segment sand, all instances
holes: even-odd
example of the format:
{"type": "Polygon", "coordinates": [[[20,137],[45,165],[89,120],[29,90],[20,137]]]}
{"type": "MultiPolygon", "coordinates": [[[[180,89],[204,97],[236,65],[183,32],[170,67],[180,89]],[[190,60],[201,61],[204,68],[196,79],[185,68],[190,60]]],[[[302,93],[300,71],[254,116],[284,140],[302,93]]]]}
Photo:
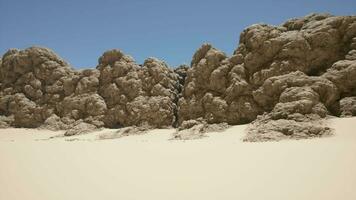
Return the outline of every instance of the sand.
{"type": "Polygon", "coordinates": [[[356,118],[330,119],[331,126],[336,129],[335,136],[325,138],[258,143],[246,143],[242,142],[246,125],[232,127],[223,132],[210,134],[202,139],[185,141],[169,140],[174,130],[155,130],[142,135],[129,136],[117,139],[97,140],[97,136],[114,130],[105,130],[87,135],[47,140],[48,137],[64,133],[40,130],[18,129],[0,129],[0,200],[75,200],[80,199],[93,200],[103,199],[107,200],[116,199],[128,200],[139,199],[168,200],[196,199],[209,200],[256,199],[291,200],[312,199],[333,200],[337,199],[348,200],[356,200],[356,118]]]}

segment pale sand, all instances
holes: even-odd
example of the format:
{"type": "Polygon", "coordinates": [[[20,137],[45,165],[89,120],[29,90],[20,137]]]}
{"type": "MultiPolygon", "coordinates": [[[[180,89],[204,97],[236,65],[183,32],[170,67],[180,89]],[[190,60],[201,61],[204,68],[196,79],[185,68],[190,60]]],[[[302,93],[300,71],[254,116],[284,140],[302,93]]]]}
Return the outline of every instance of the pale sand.
{"type": "Polygon", "coordinates": [[[169,139],[173,130],[156,130],[144,135],[131,136],[113,140],[94,140],[98,135],[113,130],[104,130],[98,133],[72,137],[78,139],[70,142],[63,138],[49,140],[41,140],[57,134],[49,131],[18,129],[0,129],[0,200],[77,200],[81,199],[90,200],[108,199],[122,200],[141,199],[164,200],[185,200],[189,199],[200,200],[235,200],[239,199],[250,200],[258,199],[289,200],[329,199],[356,200],[356,118],[330,119],[331,124],[336,130],[336,135],[331,137],[307,140],[258,143],[245,143],[241,142],[246,126],[235,126],[222,133],[213,133],[204,139],[187,141],[173,141],[169,139]]]}

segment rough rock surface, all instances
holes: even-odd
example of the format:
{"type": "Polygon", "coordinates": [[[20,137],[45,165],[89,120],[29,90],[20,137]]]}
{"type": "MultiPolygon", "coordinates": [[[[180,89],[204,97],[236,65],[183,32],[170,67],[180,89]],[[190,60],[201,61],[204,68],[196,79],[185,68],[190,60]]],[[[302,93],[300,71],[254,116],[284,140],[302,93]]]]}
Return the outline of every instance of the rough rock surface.
{"type": "Polygon", "coordinates": [[[98,139],[102,140],[109,139],[115,139],[127,136],[134,135],[139,135],[147,133],[151,128],[148,126],[130,126],[128,127],[122,128],[117,130],[113,132],[109,132],[101,134],[98,137],[98,139]]]}
{"type": "Polygon", "coordinates": [[[356,97],[347,97],[340,100],[340,113],[342,117],[356,116],[356,97]]]}
{"type": "Polygon", "coordinates": [[[63,134],[66,136],[70,136],[82,134],[88,133],[92,131],[96,130],[96,126],[83,122],[81,122],[73,126],[63,134]]]}
{"type": "Polygon", "coordinates": [[[274,141],[278,141],[284,139],[303,139],[329,136],[333,134],[333,130],[329,128],[325,121],[317,115],[310,114],[304,115],[297,113],[287,119],[271,119],[271,116],[267,114],[265,115],[258,116],[258,119],[251,123],[248,128],[248,133],[243,140],[247,142],[255,142],[274,141]]]}
{"type": "Polygon", "coordinates": [[[179,140],[184,140],[199,139],[205,137],[206,137],[206,133],[213,132],[220,132],[225,130],[230,127],[227,123],[209,124],[201,118],[199,118],[195,120],[188,120],[183,122],[173,135],[172,139],[179,140]]]}
{"type": "Polygon", "coordinates": [[[191,119],[203,118],[209,123],[220,123],[225,122],[231,124],[238,124],[250,122],[256,118],[256,116],[263,111],[252,97],[252,87],[248,82],[248,78],[243,63],[243,57],[238,57],[234,56],[229,58],[222,52],[214,48],[209,44],[205,44],[194,54],[191,66],[187,72],[187,75],[182,93],[182,98],[179,99],[179,123],[191,119]]]}
{"type": "MultiPolygon", "coordinates": [[[[356,16],[342,17],[336,17],[328,15],[318,15],[314,14],[303,18],[290,20],[281,27],[259,27],[251,32],[247,28],[244,47],[251,46],[245,49],[242,44],[236,52],[246,52],[245,65],[251,76],[251,83],[257,88],[253,93],[254,99],[269,113],[257,119],[253,124],[246,139],[250,141],[271,139],[275,140],[280,137],[301,138],[328,135],[332,132],[320,119],[329,115],[339,115],[334,106],[342,103],[341,98],[355,95],[356,82],[354,78],[356,71],[355,61],[353,57],[354,53],[356,37],[356,16]],[[262,38],[267,38],[257,45],[261,52],[271,50],[271,57],[265,56],[261,59],[258,59],[257,49],[249,42],[255,42],[262,38]],[[246,60],[247,56],[252,56],[251,60],[246,60]],[[248,39],[250,33],[254,39],[248,39]]],[[[349,105],[344,103],[343,110],[351,110],[349,105]]]]}
{"type": "Polygon", "coordinates": [[[280,26],[274,26],[263,24],[252,25],[243,31],[240,37],[240,44],[232,56],[228,57],[220,51],[207,44],[198,49],[193,58],[190,69],[188,70],[182,97],[179,101],[179,118],[181,125],[186,120],[202,118],[209,123],[226,122],[230,124],[239,124],[256,120],[249,132],[247,141],[252,141],[255,136],[257,141],[262,139],[256,137],[268,131],[270,140],[278,138],[280,134],[291,138],[310,137],[317,135],[326,135],[330,132],[328,128],[320,125],[326,129],[317,134],[315,130],[307,127],[315,125],[327,115],[346,116],[354,115],[351,97],[356,95],[356,73],[356,16],[333,16],[326,14],[313,14],[305,17],[289,20],[280,26]],[[265,114],[257,118],[258,114],[265,114]],[[277,128],[284,127],[282,131],[277,128]]]}
{"type": "Polygon", "coordinates": [[[267,131],[270,139],[280,138],[281,134],[287,138],[295,138],[324,135],[331,131],[320,122],[328,115],[341,116],[355,116],[356,78],[356,16],[334,16],[327,14],[313,14],[300,18],[291,19],[279,26],[260,24],[250,26],[241,33],[238,46],[230,57],[208,44],[202,45],[193,56],[190,67],[184,65],[172,70],[164,62],[154,58],[147,58],[141,66],[130,57],[119,50],[106,51],[99,59],[96,69],[74,70],[62,59],[48,48],[34,47],[23,50],[10,49],[0,60],[0,127],[38,127],[56,130],[61,129],[74,130],[66,135],[80,133],[74,129],[88,129],[104,127],[113,128],[133,126],[155,128],[172,127],[180,127],[177,136],[184,138],[182,131],[191,129],[199,137],[209,124],[227,124],[232,125],[254,122],[247,140],[254,141],[264,140],[267,131]],[[312,126],[314,121],[316,126],[326,128],[318,132],[308,126],[312,126]]]}
{"type": "Polygon", "coordinates": [[[27,127],[32,128],[40,126],[50,116],[56,113],[56,106],[62,101],[65,96],[65,89],[63,82],[66,77],[71,76],[74,72],[69,65],[49,49],[43,48],[32,47],[21,51],[15,49],[11,49],[3,55],[0,70],[0,115],[13,116],[14,120],[9,125],[17,127],[27,127]]]}
{"type": "Polygon", "coordinates": [[[103,121],[107,127],[134,126],[141,126],[146,125],[159,128],[172,126],[176,120],[176,115],[177,109],[175,101],[178,95],[178,75],[163,62],[154,58],[147,58],[142,66],[137,65],[132,58],[123,54],[121,51],[113,50],[104,53],[99,60],[99,64],[97,68],[100,72],[99,83],[99,93],[105,100],[107,107],[107,113],[103,121]]]}
{"type": "Polygon", "coordinates": [[[117,50],[106,51],[100,59],[97,69],[88,69],[77,71],[73,70],[69,65],[49,49],[40,47],[32,47],[24,50],[11,49],[1,58],[0,77],[0,114],[1,128],[10,126],[34,128],[39,127],[54,130],[70,129],[66,135],[71,135],[81,131],[73,131],[76,129],[95,126],[96,127],[119,127],[135,125],[148,125],[152,127],[171,127],[176,120],[177,107],[175,102],[178,97],[179,76],[163,62],[151,57],[141,66],[135,63],[132,58],[117,50]]]}

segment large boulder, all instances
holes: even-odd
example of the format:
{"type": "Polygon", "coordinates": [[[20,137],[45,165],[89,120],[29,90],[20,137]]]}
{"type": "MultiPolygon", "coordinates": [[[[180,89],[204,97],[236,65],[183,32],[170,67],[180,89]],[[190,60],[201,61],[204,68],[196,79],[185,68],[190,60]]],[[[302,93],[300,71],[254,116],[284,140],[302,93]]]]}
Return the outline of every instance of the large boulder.
{"type": "Polygon", "coordinates": [[[340,100],[340,111],[341,117],[345,117],[356,116],[356,97],[347,97],[340,100]]]}
{"type": "Polygon", "coordinates": [[[147,58],[141,67],[129,56],[118,50],[112,50],[104,53],[100,58],[97,68],[100,72],[99,81],[99,93],[104,99],[107,105],[108,110],[104,119],[106,126],[111,127],[116,127],[138,125],[147,125],[153,127],[169,127],[173,125],[176,119],[176,107],[175,100],[178,95],[178,90],[179,82],[178,75],[163,62],[155,58],[147,58]]]}
{"type": "Polygon", "coordinates": [[[95,69],[90,69],[79,71],[74,70],[62,59],[49,49],[40,47],[32,47],[24,50],[20,50],[12,49],[3,55],[0,70],[0,76],[1,80],[0,89],[0,114],[7,116],[13,116],[14,119],[11,124],[18,127],[37,127],[41,126],[53,130],[70,128],[76,120],[82,119],[97,126],[103,126],[102,119],[105,113],[106,106],[104,101],[100,96],[96,94],[99,86],[99,71],[95,69]]]}
{"type": "Polygon", "coordinates": [[[32,128],[40,126],[46,117],[45,117],[48,111],[43,107],[39,106],[34,102],[27,98],[24,94],[20,93],[15,94],[9,98],[8,107],[8,112],[15,117],[12,125],[18,127],[25,127],[32,128]]]}
{"type": "Polygon", "coordinates": [[[348,96],[350,95],[355,96],[356,94],[356,60],[341,60],[336,62],[321,76],[329,80],[334,83],[337,87],[340,93],[344,96],[348,96]]]}
{"type": "Polygon", "coordinates": [[[41,125],[47,117],[56,112],[55,107],[65,96],[61,79],[73,73],[73,71],[68,64],[52,51],[46,48],[38,47],[33,47],[23,50],[11,49],[2,56],[2,62],[0,68],[0,78],[1,82],[0,87],[0,114],[7,116],[14,116],[13,126],[22,127],[37,127],[41,125]]]}
{"type": "Polygon", "coordinates": [[[329,136],[333,134],[333,131],[323,119],[316,115],[309,115],[295,114],[294,116],[290,116],[290,119],[272,119],[270,115],[266,114],[260,116],[253,122],[249,125],[247,129],[248,133],[243,140],[249,142],[279,141],[285,139],[304,139],[329,136]]]}
{"type": "Polygon", "coordinates": [[[197,50],[192,59],[191,68],[188,69],[181,97],[178,102],[179,108],[179,122],[180,124],[187,120],[193,119],[202,118],[209,123],[221,123],[225,122],[231,124],[238,124],[250,122],[256,118],[262,111],[252,97],[252,89],[247,80],[247,75],[244,66],[241,62],[241,58],[229,58],[222,52],[214,48],[209,44],[205,44],[197,50]]]}
{"type": "MultiPolygon", "coordinates": [[[[316,93],[317,93],[320,100],[326,107],[330,106],[334,103],[339,99],[339,91],[335,84],[327,79],[320,77],[314,77],[308,76],[302,72],[296,71],[288,74],[277,76],[272,77],[266,80],[263,85],[253,92],[253,96],[256,102],[266,110],[269,111],[280,101],[280,97],[282,93],[289,88],[296,87],[307,87],[312,89],[316,93]]],[[[303,92],[303,90],[299,90],[299,92],[303,92]]]]}
{"type": "Polygon", "coordinates": [[[249,72],[251,83],[255,85],[262,85],[265,80],[271,77],[286,74],[295,71],[300,71],[312,76],[320,75],[335,62],[345,57],[345,50],[350,49],[350,44],[356,33],[355,16],[340,16],[338,17],[325,14],[314,14],[301,18],[289,20],[281,26],[274,26],[263,24],[254,25],[244,30],[240,37],[240,45],[233,54],[243,57],[246,70],[249,72]]]}

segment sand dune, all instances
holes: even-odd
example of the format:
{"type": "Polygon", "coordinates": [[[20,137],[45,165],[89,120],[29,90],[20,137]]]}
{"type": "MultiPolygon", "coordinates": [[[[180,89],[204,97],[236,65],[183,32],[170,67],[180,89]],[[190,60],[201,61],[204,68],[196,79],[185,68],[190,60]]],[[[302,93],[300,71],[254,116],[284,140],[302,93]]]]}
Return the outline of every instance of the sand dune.
{"type": "Polygon", "coordinates": [[[232,127],[222,133],[212,133],[204,139],[184,141],[169,140],[174,130],[170,129],[152,131],[146,134],[109,140],[95,140],[99,135],[113,130],[103,130],[92,134],[47,140],[47,138],[64,133],[29,129],[0,129],[0,200],[23,200],[106,199],[148,199],[163,200],[202,199],[206,200],[229,199],[297,199],[352,200],[356,199],[356,126],[356,117],[340,119],[336,118],[329,120],[332,127],[336,129],[335,136],[325,138],[304,140],[290,140],[278,142],[252,143],[245,143],[241,140],[244,135],[245,125],[232,127]]]}

